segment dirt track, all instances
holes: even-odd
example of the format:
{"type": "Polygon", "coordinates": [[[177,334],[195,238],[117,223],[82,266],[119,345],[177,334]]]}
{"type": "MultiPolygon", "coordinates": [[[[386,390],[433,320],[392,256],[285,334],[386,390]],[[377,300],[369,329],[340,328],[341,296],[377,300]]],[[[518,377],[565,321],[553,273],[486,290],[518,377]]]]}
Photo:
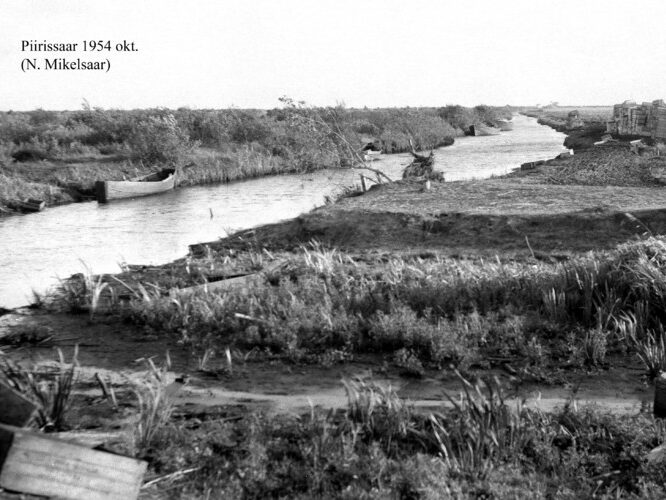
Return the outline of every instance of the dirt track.
{"type": "MultiPolygon", "coordinates": [[[[197,371],[197,361],[187,349],[165,338],[148,337],[135,327],[117,324],[89,323],[85,316],[38,314],[24,309],[3,317],[0,321],[0,338],[11,333],[13,328],[46,327],[53,333],[52,338],[40,345],[7,350],[15,361],[53,362],[55,347],[60,348],[69,361],[75,345],[79,345],[79,360],[81,367],[77,392],[82,396],[95,398],[98,405],[102,393],[93,376],[97,372],[116,390],[128,389],[130,380],[139,379],[148,372],[146,363],[140,358],[152,358],[159,366],[168,350],[171,361],[170,391],[176,405],[190,413],[215,411],[219,407],[243,407],[242,411],[262,409],[271,413],[300,413],[312,405],[327,408],[345,408],[347,401],[342,379],[358,378],[394,388],[401,397],[406,398],[418,408],[427,410],[449,405],[445,394],[455,397],[461,389],[460,381],[449,371],[432,370],[422,379],[402,378],[397,370],[384,365],[380,357],[369,357],[355,362],[328,366],[310,365],[296,365],[280,362],[235,362],[232,374],[226,373],[223,359],[213,359],[207,372],[197,371]],[[185,387],[172,381],[182,372],[192,376],[185,387]]],[[[503,370],[485,371],[484,375],[499,375],[510,389],[507,395],[516,402],[524,397],[528,406],[548,410],[564,405],[573,394],[580,405],[592,405],[616,413],[635,413],[650,404],[653,390],[639,381],[640,368],[613,362],[613,367],[603,374],[573,371],[566,376],[567,382],[554,385],[536,384],[510,377],[503,370]]],[[[95,439],[95,432],[87,437],[95,439]]]]}

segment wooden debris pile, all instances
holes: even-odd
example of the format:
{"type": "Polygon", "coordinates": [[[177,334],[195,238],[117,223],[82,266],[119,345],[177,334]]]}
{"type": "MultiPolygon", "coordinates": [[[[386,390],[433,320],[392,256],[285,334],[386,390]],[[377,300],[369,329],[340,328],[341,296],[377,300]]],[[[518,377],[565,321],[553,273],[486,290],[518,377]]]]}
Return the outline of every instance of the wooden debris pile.
{"type": "Polygon", "coordinates": [[[606,123],[607,128],[607,132],[624,136],[634,136],[636,135],[650,137],[654,139],[666,139],[666,103],[662,100],[655,100],[651,102],[644,102],[640,105],[633,101],[626,101],[621,104],[614,105],[613,118],[606,123]]]}
{"type": "Polygon", "coordinates": [[[41,410],[36,403],[8,384],[9,380],[0,381],[0,498],[15,492],[21,498],[26,494],[55,498],[77,500],[130,500],[137,499],[147,466],[147,462],[92,448],[76,442],[55,437],[25,428],[33,425],[38,419],[41,410]]]}
{"type": "Polygon", "coordinates": [[[442,172],[434,172],[434,151],[431,151],[428,156],[421,155],[416,152],[411,140],[410,139],[411,153],[414,159],[404,170],[402,177],[403,179],[422,180],[444,180],[442,172]]]}

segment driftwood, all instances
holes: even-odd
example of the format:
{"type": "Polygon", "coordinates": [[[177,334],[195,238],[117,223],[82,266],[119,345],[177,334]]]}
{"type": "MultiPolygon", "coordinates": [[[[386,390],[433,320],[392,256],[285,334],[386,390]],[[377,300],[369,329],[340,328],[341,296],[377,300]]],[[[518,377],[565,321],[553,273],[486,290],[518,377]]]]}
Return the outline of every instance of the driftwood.
{"type": "Polygon", "coordinates": [[[408,165],[403,172],[403,179],[412,178],[420,178],[431,179],[439,176],[433,172],[434,160],[434,151],[431,150],[430,154],[428,156],[424,156],[417,153],[416,152],[411,139],[409,141],[411,152],[414,159],[411,164],[408,165]]]}

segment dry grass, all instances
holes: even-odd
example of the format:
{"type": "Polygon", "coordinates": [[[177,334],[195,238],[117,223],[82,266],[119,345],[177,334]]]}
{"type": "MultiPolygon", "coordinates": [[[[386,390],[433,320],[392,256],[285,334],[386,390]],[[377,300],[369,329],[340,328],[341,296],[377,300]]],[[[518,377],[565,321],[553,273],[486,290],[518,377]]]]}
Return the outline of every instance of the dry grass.
{"type": "Polygon", "coordinates": [[[449,212],[453,216],[458,213],[492,215],[526,214],[524,215],[567,213],[603,206],[610,210],[635,210],[664,207],[663,190],[655,188],[613,187],[592,188],[585,186],[557,186],[533,184],[512,179],[488,179],[490,180],[441,183],[432,183],[431,190],[422,192],[421,187],[406,183],[395,183],[375,189],[360,197],[347,198],[326,210],[354,210],[370,212],[390,212],[429,215],[436,215],[449,212]]]}
{"type": "Polygon", "coordinates": [[[150,370],[145,378],[135,382],[134,392],[138,403],[138,420],[134,429],[134,449],[137,456],[144,456],[153,445],[157,434],[169,421],[174,408],[173,403],[168,393],[168,384],[167,375],[171,364],[167,353],[166,361],[161,367],[157,367],[150,358],[146,362],[150,370]]]}
{"type": "Polygon", "coordinates": [[[540,109],[534,108],[523,111],[530,116],[543,117],[557,121],[566,122],[568,115],[571,111],[577,111],[584,122],[600,122],[605,123],[605,121],[611,118],[613,113],[613,106],[559,106],[540,109]]]}

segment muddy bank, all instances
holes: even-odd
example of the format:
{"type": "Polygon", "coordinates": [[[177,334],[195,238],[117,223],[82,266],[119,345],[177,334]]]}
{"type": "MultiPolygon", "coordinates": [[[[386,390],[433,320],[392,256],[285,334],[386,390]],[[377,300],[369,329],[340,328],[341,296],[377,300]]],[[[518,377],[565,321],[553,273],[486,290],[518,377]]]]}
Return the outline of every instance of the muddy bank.
{"type": "MultiPolygon", "coordinates": [[[[151,335],[131,325],[103,321],[92,323],[82,316],[44,314],[23,308],[0,318],[0,344],[5,352],[18,362],[53,363],[55,348],[62,349],[66,359],[70,358],[75,346],[79,347],[78,359],[81,365],[78,394],[100,396],[95,374],[100,374],[112,387],[121,390],[148,373],[145,359],[153,359],[158,365],[168,353],[171,365],[168,381],[174,403],[189,412],[205,412],[214,407],[231,407],[243,404],[248,410],[260,410],[275,414],[284,412],[299,414],[312,406],[339,409],[345,408],[348,402],[342,379],[370,381],[393,389],[418,409],[428,411],[451,407],[449,397],[455,398],[462,389],[461,382],[451,370],[428,370],[420,378],[404,377],[399,368],[387,363],[382,356],[366,355],[352,362],[323,364],[292,364],[285,361],[234,357],[230,368],[224,356],[213,357],[202,370],[200,355],[172,339],[151,335]],[[35,333],[34,341],[17,344],[9,343],[17,331],[35,333]],[[187,384],[176,382],[185,374],[187,378],[187,384]]],[[[574,400],[581,406],[591,405],[601,410],[616,413],[635,413],[649,408],[653,395],[653,386],[641,381],[641,368],[618,357],[610,363],[611,368],[591,371],[567,370],[554,374],[550,380],[537,383],[529,372],[518,373],[510,364],[491,369],[474,371],[474,376],[484,378],[496,376],[502,380],[510,401],[514,404],[523,399],[529,407],[552,411],[574,400]]]]}
{"type": "Polygon", "coordinates": [[[417,183],[400,183],[378,186],[362,196],[343,199],[336,204],[320,208],[292,220],[240,232],[227,239],[190,246],[194,255],[202,255],[207,249],[254,245],[285,249],[294,248],[315,239],[332,246],[353,250],[415,251],[421,249],[436,249],[452,254],[493,255],[499,252],[529,253],[526,237],[535,252],[577,252],[611,247],[632,237],[666,231],[666,204],[663,200],[663,189],[655,187],[583,186],[562,186],[526,182],[520,179],[492,179],[494,180],[445,183],[433,183],[429,191],[417,183]]]}

